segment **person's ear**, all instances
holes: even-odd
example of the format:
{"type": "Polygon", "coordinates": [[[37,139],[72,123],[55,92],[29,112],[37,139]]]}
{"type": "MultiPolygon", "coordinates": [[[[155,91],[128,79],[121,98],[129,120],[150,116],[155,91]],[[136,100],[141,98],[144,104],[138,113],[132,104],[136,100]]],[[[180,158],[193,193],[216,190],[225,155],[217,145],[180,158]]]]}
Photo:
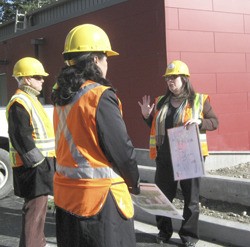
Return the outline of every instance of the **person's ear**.
{"type": "Polygon", "coordinates": [[[97,64],[98,62],[98,57],[96,56],[94,56],[94,63],[97,64]]]}
{"type": "Polygon", "coordinates": [[[30,79],[31,81],[31,77],[23,77],[23,81],[25,85],[29,85],[30,87],[31,84],[30,79]]]}

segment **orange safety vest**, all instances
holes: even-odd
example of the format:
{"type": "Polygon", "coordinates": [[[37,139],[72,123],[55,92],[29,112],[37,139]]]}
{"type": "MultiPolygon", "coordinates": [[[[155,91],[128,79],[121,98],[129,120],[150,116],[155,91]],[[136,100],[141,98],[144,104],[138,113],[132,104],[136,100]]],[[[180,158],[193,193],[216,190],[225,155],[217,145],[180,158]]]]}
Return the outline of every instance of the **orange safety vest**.
{"type": "Polygon", "coordinates": [[[109,162],[99,146],[98,133],[96,123],[96,116],[98,104],[101,96],[109,87],[103,86],[97,83],[90,81],[86,81],[82,86],[78,93],[70,104],[63,106],[56,106],[54,110],[54,126],[56,137],[56,149],[57,161],[56,172],[54,178],[54,201],[57,206],[69,212],[80,216],[89,217],[97,214],[102,208],[109,192],[111,192],[119,209],[126,218],[132,218],[134,214],[134,210],[131,197],[124,179],[120,175],[117,170],[114,170],[110,162],[109,162]]]}
{"type": "MultiPolygon", "coordinates": [[[[43,107],[36,97],[30,95],[22,90],[18,89],[11,99],[6,108],[6,116],[8,120],[8,114],[9,110],[13,103],[17,102],[23,106],[26,110],[30,116],[30,123],[33,127],[33,131],[32,136],[34,140],[36,146],[45,157],[55,157],[55,138],[54,133],[53,126],[48,116],[43,107]]],[[[9,141],[10,150],[9,151],[10,160],[13,167],[23,166],[23,162],[20,157],[20,156],[17,152],[12,145],[11,141],[9,141]]]]}
{"type": "MultiPolygon", "coordinates": [[[[203,111],[204,103],[208,97],[208,99],[209,99],[208,95],[196,93],[195,99],[194,100],[194,104],[192,108],[187,103],[181,118],[174,121],[174,127],[184,125],[188,120],[193,119],[199,119],[199,118],[203,119],[203,111]]],[[[156,119],[159,112],[159,110],[157,110],[154,116],[152,123],[150,135],[150,145],[149,143],[150,157],[151,159],[155,159],[157,155],[156,138],[156,119]]],[[[204,156],[208,156],[208,148],[206,135],[206,131],[200,131],[199,136],[201,147],[203,157],[204,156]]],[[[156,107],[162,96],[160,96],[156,98],[155,103],[156,107]]]]}

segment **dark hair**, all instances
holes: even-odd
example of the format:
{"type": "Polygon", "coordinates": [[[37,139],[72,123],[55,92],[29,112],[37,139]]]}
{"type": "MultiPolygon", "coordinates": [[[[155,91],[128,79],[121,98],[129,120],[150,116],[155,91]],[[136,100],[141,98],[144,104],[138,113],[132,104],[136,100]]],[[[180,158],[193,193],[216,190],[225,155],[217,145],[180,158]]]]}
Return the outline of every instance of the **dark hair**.
{"type": "Polygon", "coordinates": [[[52,102],[61,106],[65,105],[71,102],[74,96],[78,91],[82,84],[87,80],[91,80],[106,86],[113,86],[110,82],[103,78],[103,75],[101,70],[94,61],[94,57],[101,59],[107,55],[102,52],[94,52],[92,53],[68,53],[64,54],[64,60],[70,62],[68,63],[73,65],[66,66],[62,69],[57,79],[57,86],[53,90],[51,97],[52,102]]]}
{"type": "MultiPolygon", "coordinates": [[[[182,93],[177,97],[180,98],[187,99],[191,107],[193,106],[195,97],[195,91],[190,81],[189,77],[184,75],[180,75],[182,82],[182,93]]],[[[166,94],[166,98],[167,97],[174,94],[173,93],[169,89],[166,94]]]]}

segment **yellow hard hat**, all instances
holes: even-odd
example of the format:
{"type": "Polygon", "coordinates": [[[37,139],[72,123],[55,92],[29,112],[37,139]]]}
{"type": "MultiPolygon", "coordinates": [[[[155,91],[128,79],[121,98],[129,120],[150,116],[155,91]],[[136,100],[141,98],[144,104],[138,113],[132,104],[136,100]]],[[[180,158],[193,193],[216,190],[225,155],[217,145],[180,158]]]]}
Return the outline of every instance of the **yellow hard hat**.
{"type": "Polygon", "coordinates": [[[63,54],[67,53],[76,52],[102,52],[106,53],[107,56],[113,56],[118,55],[120,54],[112,50],[110,42],[108,37],[106,33],[99,27],[95,25],[91,24],[84,24],[82,25],[77,26],[70,31],[67,36],[65,42],[63,54]]]}
{"type": "Polygon", "coordinates": [[[24,57],[16,62],[13,69],[13,76],[16,77],[31,76],[35,75],[46,76],[50,75],[46,72],[45,72],[44,68],[41,62],[38,60],[34,58],[30,57],[24,57]]]}
{"type": "Polygon", "coordinates": [[[175,60],[173,61],[167,66],[165,74],[162,76],[165,77],[171,75],[183,75],[190,76],[189,70],[187,65],[183,62],[179,60],[175,60]]]}

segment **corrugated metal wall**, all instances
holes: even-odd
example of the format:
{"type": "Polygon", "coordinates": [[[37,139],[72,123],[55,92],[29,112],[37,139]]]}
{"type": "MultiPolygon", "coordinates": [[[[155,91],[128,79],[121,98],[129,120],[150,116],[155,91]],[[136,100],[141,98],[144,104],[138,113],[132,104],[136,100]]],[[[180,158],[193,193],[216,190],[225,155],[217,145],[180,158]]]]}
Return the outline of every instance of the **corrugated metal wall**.
{"type": "Polygon", "coordinates": [[[49,8],[44,8],[44,11],[41,11],[32,17],[32,25],[37,26],[54,23],[60,21],[62,21],[66,19],[89,13],[102,9],[106,7],[109,7],[115,4],[117,4],[125,1],[127,0],[80,0],[68,1],[63,0],[58,3],[62,2],[62,4],[56,4],[52,7],[54,8],[47,7],[49,8]]]}
{"type": "MultiPolygon", "coordinates": [[[[66,20],[72,18],[89,13],[126,1],[127,0],[76,0],[72,1],[66,0],[59,0],[59,1],[51,4],[36,11],[27,14],[27,29],[22,31],[21,33],[25,33],[36,30],[40,28],[43,28],[47,26],[61,22],[66,20]]],[[[0,41],[2,41],[20,35],[20,33],[14,33],[15,25],[15,21],[11,21],[0,26],[0,41]]]]}

